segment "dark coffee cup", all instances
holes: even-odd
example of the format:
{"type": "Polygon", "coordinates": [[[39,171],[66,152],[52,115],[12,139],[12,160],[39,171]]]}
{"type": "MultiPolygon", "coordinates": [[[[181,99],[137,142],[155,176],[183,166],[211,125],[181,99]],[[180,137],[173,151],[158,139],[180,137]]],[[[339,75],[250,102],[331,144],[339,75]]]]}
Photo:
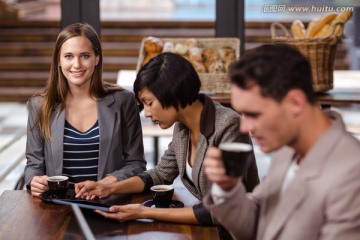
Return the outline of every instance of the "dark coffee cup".
{"type": "Polygon", "coordinates": [[[150,188],[151,193],[153,200],[154,203],[157,208],[169,208],[172,200],[173,192],[174,194],[174,189],[172,185],[155,185],[150,188]]]}
{"type": "Polygon", "coordinates": [[[231,176],[243,176],[246,174],[249,156],[252,151],[252,147],[250,144],[231,142],[227,142],[229,143],[221,143],[219,147],[221,150],[223,163],[226,171],[226,175],[231,176]]]}
{"type": "Polygon", "coordinates": [[[54,198],[65,198],[68,188],[68,177],[66,176],[51,176],[53,177],[48,177],[47,179],[49,190],[50,195],[54,198]]]}

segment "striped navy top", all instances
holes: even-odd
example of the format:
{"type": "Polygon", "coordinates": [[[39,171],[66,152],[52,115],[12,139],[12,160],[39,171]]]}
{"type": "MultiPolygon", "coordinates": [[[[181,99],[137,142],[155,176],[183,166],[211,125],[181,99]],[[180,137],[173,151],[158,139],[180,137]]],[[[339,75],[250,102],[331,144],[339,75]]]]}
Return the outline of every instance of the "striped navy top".
{"type": "Polygon", "coordinates": [[[99,127],[98,120],[87,132],[80,132],[65,120],[64,138],[63,143],[64,143],[63,156],[63,175],[69,176],[69,183],[75,183],[87,180],[97,181],[98,170],[99,148],[99,127]]]}

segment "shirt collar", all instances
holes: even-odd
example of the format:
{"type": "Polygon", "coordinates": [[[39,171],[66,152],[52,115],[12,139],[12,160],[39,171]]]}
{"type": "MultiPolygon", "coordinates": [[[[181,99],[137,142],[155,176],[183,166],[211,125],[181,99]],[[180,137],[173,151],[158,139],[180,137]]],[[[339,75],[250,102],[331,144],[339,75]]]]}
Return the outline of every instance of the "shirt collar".
{"type": "Polygon", "coordinates": [[[200,101],[203,102],[204,106],[203,111],[202,109],[200,120],[200,133],[206,137],[207,138],[213,134],[215,130],[215,105],[212,99],[206,95],[204,94],[200,94],[199,97],[200,101]]]}

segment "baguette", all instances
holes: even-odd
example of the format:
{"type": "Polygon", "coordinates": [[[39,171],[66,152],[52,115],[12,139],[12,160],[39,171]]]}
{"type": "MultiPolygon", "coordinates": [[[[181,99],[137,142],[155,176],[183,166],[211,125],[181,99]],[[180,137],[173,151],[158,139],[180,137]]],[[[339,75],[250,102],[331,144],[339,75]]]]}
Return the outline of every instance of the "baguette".
{"type": "Polygon", "coordinates": [[[331,35],[332,31],[332,25],[328,24],[325,24],[321,30],[314,36],[317,37],[327,37],[331,35]]]}
{"type": "Polygon", "coordinates": [[[333,36],[340,37],[343,33],[343,28],[344,30],[343,25],[339,25],[337,26],[336,26],[334,31],[333,32],[333,36]]]}
{"type": "Polygon", "coordinates": [[[313,31],[312,30],[316,22],[320,20],[318,18],[314,18],[316,19],[311,20],[308,25],[307,28],[305,36],[307,38],[309,37],[309,33],[313,31]]]}
{"type": "Polygon", "coordinates": [[[353,14],[353,12],[351,11],[345,11],[340,13],[339,13],[336,18],[333,19],[332,24],[337,23],[335,22],[340,22],[345,23],[350,19],[353,14]]]}
{"type": "Polygon", "coordinates": [[[303,23],[299,20],[295,20],[295,22],[294,20],[291,26],[291,30],[293,34],[294,38],[304,38],[306,33],[305,27],[303,23]]]}
{"type": "Polygon", "coordinates": [[[313,24],[310,29],[310,23],[308,28],[306,36],[310,38],[313,37],[315,37],[318,32],[327,24],[332,22],[337,16],[337,14],[335,13],[330,13],[324,16],[319,20],[313,23],[313,24]]]}
{"type": "Polygon", "coordinates": [[[334,36],[341,36],[343,32],[344,24],[352,17],[353,13],[352,11],[345,11],[338,14],[338,16],[331,22],[331,26],[333,26],[338,23],[342,23],[342,25],[337,25],[334,31],[334,36]]]}

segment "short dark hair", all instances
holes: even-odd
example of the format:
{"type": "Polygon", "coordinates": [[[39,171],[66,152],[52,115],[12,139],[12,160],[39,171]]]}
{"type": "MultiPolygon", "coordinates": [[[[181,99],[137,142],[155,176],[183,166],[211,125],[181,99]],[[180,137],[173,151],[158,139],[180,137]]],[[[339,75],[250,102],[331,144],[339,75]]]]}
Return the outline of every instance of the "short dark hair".
{"type": "Polygon", "coordinates": [[[201,83],[198,75],[192,64],[183,57],[177,54],[171,53],[161,53],[152,58],[152,59],[140,69],[136,77],[133,88],[137,100],[141,103],[138,97],[139,92],[146,87],[150,91],[154,94],[161,104],[163,108],[173,107],[177,110],[179,110],[179,103],[182,108],[184,108],[188,105],[190,105],[198,99],[201,83]]]}
{"type": "Polygon", "coordinates": [[[274,44],[266,44],[256,48],[247,51],[242,58],[231,66],[230,73],[231,82],[241,88],[245,89],[251,87],[254,83],[260,86],[262,96],[266,97],[270,97],[280,102],[291,89],[299,89],[303,91],[310,103],[315,103],[314,94],[312,83],[312,76],[310,64],[307,60],[295,47],[286,44],[276,43],[274,44]]]}

